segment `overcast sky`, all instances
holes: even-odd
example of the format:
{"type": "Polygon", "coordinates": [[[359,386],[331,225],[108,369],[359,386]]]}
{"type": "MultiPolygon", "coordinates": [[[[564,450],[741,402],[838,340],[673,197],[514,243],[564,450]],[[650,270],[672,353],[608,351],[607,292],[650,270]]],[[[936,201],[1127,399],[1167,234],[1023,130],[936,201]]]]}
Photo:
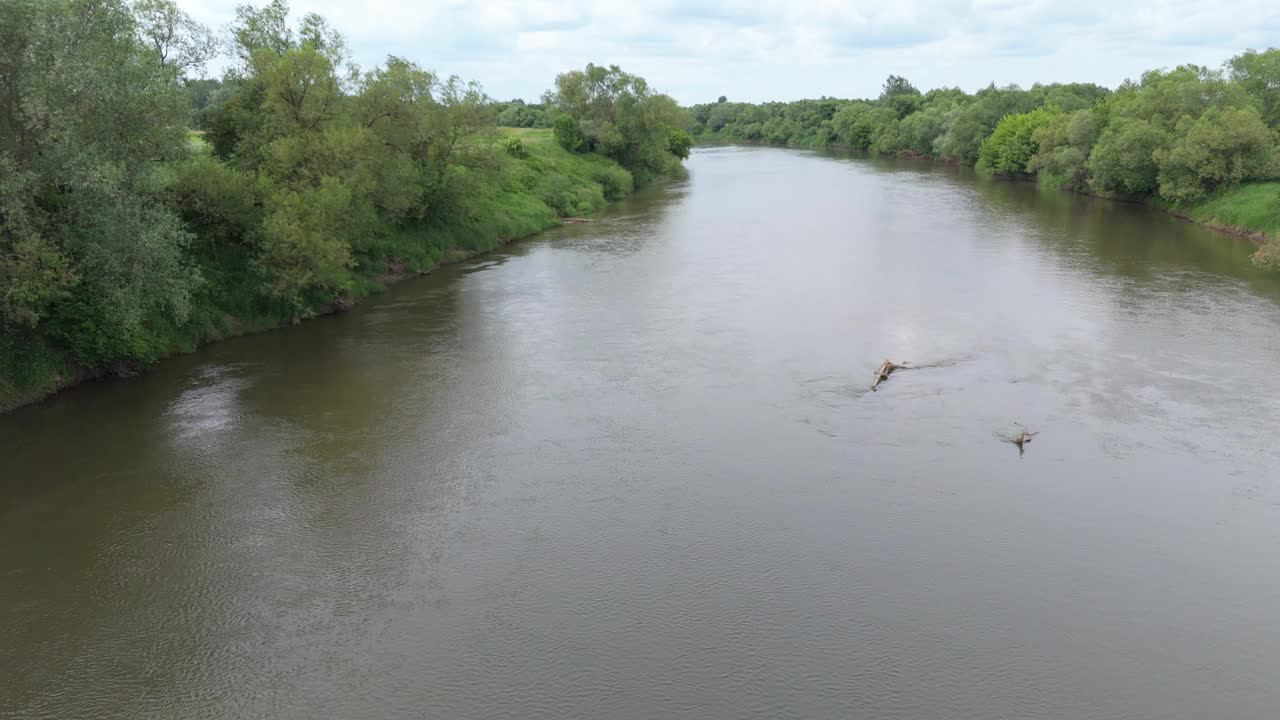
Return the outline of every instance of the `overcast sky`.
{"type": "MultiPolygon", "coordinates": [[[[761,2],[558,0],[292,0],[295,19],[307,11],[321,14],[347,36],[355,62],[370,68],[390,54],[401,55],[435,71],[478,80],[495,99],[538,98],[557,73],[593,62],[619,65],[684,103],[714,101],[719,94],[743,101],[784,100],[821,96],[874,97],[887,74],[903,74],[921,89],[958,85],[969,92],[987,84],[1087,81],[1111,87],[1148,69],[1190,63],[1216,66],[1243,49],[1280,46],[1280,0],[805,0],[761,2]]],[[[232,20],[237,0],[176,0],[196,19],[217,29],[232,20]]]]}

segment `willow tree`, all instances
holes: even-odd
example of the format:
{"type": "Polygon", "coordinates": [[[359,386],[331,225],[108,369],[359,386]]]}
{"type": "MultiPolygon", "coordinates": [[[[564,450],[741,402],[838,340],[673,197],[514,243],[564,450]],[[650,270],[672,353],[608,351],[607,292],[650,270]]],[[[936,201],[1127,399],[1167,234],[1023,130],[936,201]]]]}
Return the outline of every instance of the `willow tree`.
{"type": "Polygon", "coordinates": [[[145,329],[148,319],[163,316],[179,321],[185,316],[197,277],[184,261],[183,248],[191,238],[158,195],[160,164],[186,155],[186,104],[168,59],[149,45],[129,6],[120,0],[7,0],[0,4],[0,326],[0,332],[33,334],[53,341],[89,365],[159,354],[145,329]]]}
{"type": "Polygon", "coordinates": [[[646,176],[670,172],[679,161],[672,151],[670,130],[682,130],[687,122],[685,114],[669,96],[655,92],[642,77],[623,72],[616,64],[607,67],[590,64],[582,71],[571,71],[557,76],[554,89],[545,95],[544,102],[560,116],[570,118],[573,122],[557,121],[558,136],[572,138],[577,146],[571,149],[597,152],[614,159],[637,175],[637,180],[643,182],[646,176]]]}

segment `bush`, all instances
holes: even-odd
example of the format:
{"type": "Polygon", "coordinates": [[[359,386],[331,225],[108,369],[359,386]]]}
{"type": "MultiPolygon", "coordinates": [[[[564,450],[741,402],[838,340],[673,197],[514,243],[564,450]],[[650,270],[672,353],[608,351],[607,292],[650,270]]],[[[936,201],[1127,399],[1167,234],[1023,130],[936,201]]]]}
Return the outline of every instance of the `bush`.
{"type": "Polygon", "coordinates": [[[1027,165],[1028,171],[1038,174],[1042,181],[1054,187],[1075,189],[1083,186],[1087,180],[1086,163],[1096,135],[1096,123],[1091,110],[1081,110],[1068,114],[1059,114],[1048,124],[1036,130],[1033,136],[1039,148],[1027,165]]]}
{"type": "Polygon", "coordinates": [[[623,72],[619,67],[589,65],[582,71],[571,71],[557,76],[554,89],[545,95],[548,105],[559,113],[555,123],[556,135],[562,146],[569,150],[596,152],[612,159],[633,172],[644,165],[654,174],[663,174],[671,166],[665,158],[671,157],[669,130],[684,127],[688,121],[687,114],[672,98],[654,91],[643,78],[623,72]]]}
{"type": "Polygon", "coordinates": [[[504,142],[505,149],[508,154],[518,159],[524,159],[528,157],[528,153],[522,141],[519,137],[512,136],[506,138],[504,142]]]}
{"type": "Polygon", "coordinates": [[[592,170],[591,179],[600,184],[604,198],[610,201],[618,200],[631,193],[634,187],[634,180],[631,174],[621,167],[609,165],[599,165],[592,170]]]}
{"type": "Polygon", "coordinates": [[[1137,194],[1154,192],[1157,187],[1158,167],[1153,154],[1167,146],[1169,141],[1168,134],[1144,120],[1135,118],[1116,118],[1102,135],[1090,155],[1087,166],[1092,176],[1091,184],[1099,191],[1118,194],[1137,194]]]}
{"type": "Polygon", "coordinates": [[[589,151],[585,137],[574,118],[564,113],[557,117],[553,125],[553,133],[558,143],[565,149],[571,152],[589,151]]]}
{"type": "Polygon", "coordinates": [[[1224,185],[1274,177],[1276,169],[1275,138],[1254,108],[1210,110],[1192,123],[1188,117],[1179,124],[1180,137],[1169,149],[1156,151],[1155,157],[1159,165],[1158,179],[1161,197],[1177,202],[1193,202],[1203,199],[1224,185]]]}
{"type": "Polygon", "coordinates": [[[667,131],[667,148],[669,153],[682,160],[687,159],[694,141],[693,137],[686,131],[682,129],[673,129],[669,128],[667,131]]]}
{"type": "Polygon", "coordinates": [[[1026,113],[1007,115],[998,122],[993,132],[980,146],[978,166],[1002,174],[1023,174],[1028,172],[1028,164],[1039,149],[1039,143],[1036,138],[1036,132],[1050,125],[1060,113],[1053,109],[1042,108],[1026,113]]]}
{"type": "Polygon", "coordinates": [[[561,217],[581,216],[593,213],[605,204],[604,196],[599,186],[575,184],[570,178],[558,173],[554,173],[544,178],[540,198],[561,217]]]}

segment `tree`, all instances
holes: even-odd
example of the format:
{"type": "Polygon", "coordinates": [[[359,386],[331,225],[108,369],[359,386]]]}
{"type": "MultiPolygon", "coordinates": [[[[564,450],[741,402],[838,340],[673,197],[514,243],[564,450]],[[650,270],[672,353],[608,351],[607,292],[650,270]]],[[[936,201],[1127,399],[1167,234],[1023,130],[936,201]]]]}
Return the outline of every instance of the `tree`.
{"type": "Polygon", "coordinates": [[[573,71],[557,76],[554,90],[546,94],[545,103],[561,116],[568,116],[574,123],[557,119],[554,124],[559,141],[567,147],[583,148],[611,157],[636,175],[641,184],[648,175],[667,173],[677,160],[669,151],[668,130],[683,128],[686,119],[682,111],[670,97],[652,91],[644,79],[624,72],[617,66],[606,67],[589,64],[584,71],[573,71]],[[581,145],[575,145],[579,133],[583,141],[581,145]]]}
{"type": "Polygon", "coordinates": [[[261,77],[269,105],[289,128],[303,131],[314,130],[335,116],[341,93],[334,65],[326,54],[313,45],[305,44],[286,50],[282,55],[259,58],[261,77]]]}
{"type": "Polygon", "coordinates": [[[879,101],[892,109],[899,120],[920,109],[923,99],[920,93],[906,78],[890,74],[883,86],[879,101]]]}
{"type": "Polygon", "coordinates": [[[1033,138],[1037,146],[1036,153],[1028,163],[1028,170],[1055,184],[1076,188],[1083,186],[1087,179],[1086,163],[1097,135],[1097,125],[1094,113],[1089,110],[1077,110],[1076,112],[1058,114],[1048,123],[1034,132],[1033,138]]]}
{"type": "Polygon", "coordinates": [[[1111,93],[1108,89],[1091,83],[1073,83],[1065,84],[1056,83],[1048,85],[1037,85],[1032,88],[1032,94],[1040,94],[1038,104],[1055,107],[1064,112],[1069,113],[1079,110],[1091,108],[1111,93]]]}
{"type": "Polygon", "coordinates": [[[878,135],[877,129],[895,115],[892,110],[879,107],[864,100],[847,104],[836,113],[832,120],[832,127],[837,139],[840,143],[856,149],[867,150],[878,135]]]}
{"type": "Polygon", "coordinates": [[[1223,185],[1274,178],[1277,174],[1276,136],[1262,121],[1257,111],[1251,108],[1229,108],[1212,108],[1194,122],[1186,117],[1179,127],[1179,137],[1169,148],[1155,150],[1155,159],[1159,165],[1158,178],[1160,196],[1179,202],[1193,202],[1204,198],[1223,185]]]}
{"type": "Polygon", "coordinates": [[[1036,99],[1033,95],[1015,86],[1000,88],[992,85],[975,94],[973,101],[961,107],[952,120],[942,144],[942,154],[965,164],[974,164],[977,160],[981,144],[994,129],[997,123],[1006,115],[1027,112],[1035,108],[1036,99]]]}
{"type": "Polygon", "coordinates": [[[1028,170],[1028,164],[1039,148],[1036,133],[1050,124],[1060,113],[1055,109],[1040,108],[1031,112],[1009,115],[1001,119],[990,136],[982,144],[979,152],[978,167],[1002,174],[1025,174],[1028,170]]]}
{"type": "Polygon", "coordinates": [[[350,281],[347,269],[352,261],[347,238],[351,237],[348,225],[353,201],[352,191],[339,178],[327,177],[316,187],[281,190],[271,197],[262,228],[263,247],[256,263],[264,276],[264,287],[272,296],[293,306],[296,314],[302,314],[308,304],[308,292],[321,291],[326,298],[346,290],[350,281]]]}
{"type": "Polygon", "coordinates": [[[195,22],[171,0],[136,0],[133,7],[138,26],[138,31],[144,43],[153,51],[161,66],[176,79],[184,77],[188,72],[201,69],[214,53],[215,45],[212,34],[204,27],[195,22]]]}
{"type": "Polygon", "coordinates": [[[34,177],[20,171],[7,155],[0,155],[0,218],[0,291],[0,328],[7,325],[30,329],[37,326],[54,303],[67,297],[77,279],[69,266],[70,260],[57,245],[44,236],[45,214],[35,203],[34,177]]]}
{"type": "Polygon", "coordinates": [[[1172,132],[1183,117],[1197,118],[1209,108],[1230,106],[1241,107],[1250,103],[1242,88],[1227,81],[1220,71],[1194,65],[1184,65],[1169,71],[1156,70],[1145,73],[1138,84],[1123,87],[1110,99],[1112,117],[1141,118],[1160,131],[1172,132]]]}
{"type": "Polygon", "coordinates": [[[1231,79],[1240,86],[1251,97],[1257,99],[1263,121],[1272,128],[1280,128],[1280,49],[1271,48],[1265,51],[1248,50],[1228,61],[1231,79]]]}
{"type": "Polygon", "coordinates": [[[922,156],[937,156],[940,152],[941,142],[946,133],[950,120],[957,107],[950,98],[928,101],[922,109],[909,115],[901,120],[900,127],[905,150],[922,156]]]}
{"type": "Polygon", "coordinates": [[[260,9],[247,4],[236,6],[236,19],[233,23],[230,30],[233,48],[243,67],[247,68],[251,63],[255,52],[264,51],[278,55],[282,55],[295,44],[293,33],[288,24],[289,6],[284,0],[271,0],[270,3],[260,9]]]}
{"type": "Polygon", "coordinates": [[[883,84],[880,99],[884,100],[899,95],[920,95],[920,91],[905,78],[897,75],[889,75],[883,84]]]}
{"type": "Polygon", "coordinates": [[[1094,148],[1087,163],[1093,188],[1103,192],[1123,195],[1152,193],[1157,189],[1158,167],[1155,160],[1155,153],[1169,144],[1169,133],[1143,119],[1128,117],[1121,117],[1112,121],[1094,148]]]}
{"type": "Polygon", "coordinates": [[[484,162],[485,154],[483,148],[466,140],[491,130],[492,120],[489,110],[490,103],[479,84],[452,76],[432,87],[435,103],[426,105],[418,137],[410,155],[422,170],[425,204],[434,209],[438,217],[466,215],[470,189],[463,176],[452,172],[456,169],[480,169],[484,162]]]}
{"type": "Polygon", "coordinates": [[[171,73],[159,71],[154,51],[146,45],[129,7],[119,0],[10,0],[0,4],[0,203],[0,333],[17,327],[62,341],[82,361],[146,356],[157,351],[142,341],[151,318],[184,319],[199,278],[183,257],[191,237],[156,194],[155,163],[186,156],[186,102],[171,73]]]}
{"type": "Polygon", "coordinates": [[[667,129],[667,136],[668,140],[667,149],[672,155],[682,160],[688,159],[694,141],[693,137],[686,131],[682,129],[672,128],[667,129]]]}
{"type": "Polygon", "coordinates": [[[221,97],[219,92],[224,85],[220,80],[206,78],[183,80],[182,87],[188,99],[189,106],[193,117],[198,118],[212,104],[226,97],[221,97]]]}

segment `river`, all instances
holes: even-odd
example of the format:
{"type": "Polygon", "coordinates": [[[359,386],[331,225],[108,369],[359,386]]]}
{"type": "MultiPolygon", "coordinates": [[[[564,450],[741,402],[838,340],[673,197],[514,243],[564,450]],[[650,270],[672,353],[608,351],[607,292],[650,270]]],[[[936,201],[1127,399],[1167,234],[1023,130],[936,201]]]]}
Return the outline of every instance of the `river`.
{"type": "Polygon", "coordinates": [[[1219,719],[1275,717],[1280,696],[1280,280],[1249,266],[1250,245],[1142,208],[979,178],[961,169],[769,148],[706,148],[693,153],[689,179],[641,192],[603,215],[399,286],[348,314],[211,346],[136,378],[88,385],[0,419],[0,718],[903,718],[1219,719]],[[872,371],[884,358],[915,363],[869,393],[872,371]],[[1022,427],[1038,433],[1022,454],[1007,440],[1022,427]]]}

